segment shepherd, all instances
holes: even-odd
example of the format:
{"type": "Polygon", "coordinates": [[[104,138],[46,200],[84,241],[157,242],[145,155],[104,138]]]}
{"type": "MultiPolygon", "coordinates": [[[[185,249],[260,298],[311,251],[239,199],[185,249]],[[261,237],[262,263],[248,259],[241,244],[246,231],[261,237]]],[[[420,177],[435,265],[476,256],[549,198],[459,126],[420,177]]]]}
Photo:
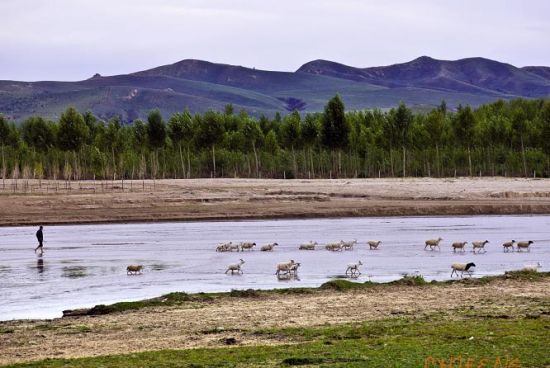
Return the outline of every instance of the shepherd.
{"type": "Polygon", "coordinates": [[[38,245],[35,249],[35,254],[40,248],[40,254],[42,254],[44,253],[43,248],[43,226],[40,226],[38,231],[36,233],[36,237],[38,241],[39,244],[38,245]]]}

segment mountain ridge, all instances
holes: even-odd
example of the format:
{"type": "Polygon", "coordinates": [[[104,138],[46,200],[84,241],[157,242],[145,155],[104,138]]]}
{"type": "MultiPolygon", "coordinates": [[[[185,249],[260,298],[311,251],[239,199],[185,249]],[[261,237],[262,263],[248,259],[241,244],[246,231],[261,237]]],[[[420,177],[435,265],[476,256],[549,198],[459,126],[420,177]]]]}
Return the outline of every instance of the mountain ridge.
{"type": "Polygon", "coordinates": [[[104,120],[118,115],[124,122],[144,118],[149,110],[158,107],[167,116],[188,106],[192,112],[203,112],[209,109],[222,110],[224,105],[231,103],[238,109],[246,109],[253,115],[299,110],[306,112],[320,111],[329,98],[339,92],[349,109],[390,108],[402,101],[416,108],[423,109],[438,105],[441,100],[446,100],[450,108],[462,104],[478,105],[498,99],[525,98],[542,98],[550,96],[550,67],[540,66],[516,67],[510,64],[480,57],[451,60],[438,60],[425,55],[407,62],[384,66],[360,68],[322,59],[313,60],[302,65],[295,72],[271,71],[193,59],[184,59],[174,63],[127,74],[104,76],[97,74],[86,80],[71,82],[44,81],[36,82],[0,81],[0,112],[17,121],[32,115],[40,115],[55,119],[70,104],[81,110],[90,110],[104,120]]]}

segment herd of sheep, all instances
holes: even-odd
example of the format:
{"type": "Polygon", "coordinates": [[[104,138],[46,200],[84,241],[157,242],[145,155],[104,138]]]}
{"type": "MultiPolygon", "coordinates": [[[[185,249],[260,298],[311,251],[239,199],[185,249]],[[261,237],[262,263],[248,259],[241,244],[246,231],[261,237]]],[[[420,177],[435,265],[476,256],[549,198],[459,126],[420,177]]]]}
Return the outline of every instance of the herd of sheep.
{"type": "MultiPolygon", "coordinates": [[[[297,278],[300,263],[290,259],[290,261],[277,264],[275,274],[279,279],[284,279],[297,278]]],[[[241,242],[239,243],[227,242],[218,244],[215,248],[216,252],[231,252],[235,251],[239,252],[252,251],[256,246],[256,242],[241,242]]],[[[471,277],[476,267],[475,263],[470,262],[468,263],[455,263],[451,265],[451,276],[463,277],[465,274],[471,277]]],[[[357,240],[342,241],[326,243],[324,247],[327,251],[336,252],[347,251],[352,250],[358,244],[357,240]]],[[[515,249],[519,252],[526,251],[530,252],[530,247],[533,241],[518,241],[513,240],[502,243],[504,252],[511,252],[515,249]]],[[[357,263],[348,263],[345,273],[346,277],[356,278],[361,275],[360,268],[363,264],[360,260],[357,263]]],[[[225,273],[238,274],[243,274],[242,267],[245,261],[241,258],[238,263],[230,264],[227,267],[225,273]]],[[[426,240],[424,249],[434,251],[436,250],[441,251],[440,243],[444,239],[440,238],[426,240]]],[[[471,242],[473,254],[486,253],[485,247],[489,242],[488,240],[471,242]]],[[[319,244],[313,241],[298,245],[298,250],[310,251],[314,251],[319,244]]],[[[465,252],[468,242],[455,242],[451,244],[452,252],[465,252]]],[[[126,268],[129,275],[140,274],[143,268],[143,265],[131,265],[126,268]]],[[[365,243],[369,246],[369,250],[377,250],[382,242],[378,240],[370,240],[365,243]]],[[[260,247],[260,251],[267,252],[271,252],[279,244],[275,243],[270,243],[260,247]]],[[[524,270],[537,271],[541,266],[539,262],[535,265],[525,265],[524,270]]]]}

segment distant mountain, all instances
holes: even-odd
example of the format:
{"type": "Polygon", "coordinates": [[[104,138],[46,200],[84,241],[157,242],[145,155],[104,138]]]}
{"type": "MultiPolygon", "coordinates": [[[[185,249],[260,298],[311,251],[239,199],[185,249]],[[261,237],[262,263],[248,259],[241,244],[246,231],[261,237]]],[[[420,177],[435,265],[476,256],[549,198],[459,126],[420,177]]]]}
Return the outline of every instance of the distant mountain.
{"type": "Polygon", "coordinates": [[[550,68],[538,67],[517,68],[511,65],[483,58],[470,58],[453,61],[438,60],[425,56],[423,56],[409,62],[380,67],[356,68],[328,61],[318,60],[305,64],[299,68],[297,72],[336,77],[390,87],[417,87],[448,91],[498,95],[502,94],[529,97],[540,97],[550,95],[550,81],[547,76],[550,72],[550,68]]]}
{"type": "Polygon", "coordinates": [[[56,119],[66,107],[71,105],[82,111],[89,110],[104,120],[118,115],[125,121],[144,118],[149,110],[159,107],[166,116],[187,107],[193,112],[203,112],[209,109],[222,110],[225,105],[231,103],[237,110],[244,109],[255,115],[296,110],[311,112],[321,111],[326,101],[336,93],[341,95],[348,109],[389,108],[402,101],[415,108],[430,108],[445,100],[450,108],[462,104],[478,105],[498,99],[546,97],[550,95],[550,67],[533,67],[517,68],[511,65],[481,58],[471,58],[452,61],[438,60],[424,56],[406,63],[380,67],[358,68],[323,60],[317,60],[304,64],[295,72],[268,71],[191,59],[130,74],[104,77],[98,74],[84,81],[70,82],[32,82],[0,81],[0,112],[17,121],[34,114],[56,119]]]}
{"type": "Polygon", "coordinates": [[[548,80],[550,80],[550,67],[540,66],[530,66],[526,67],[523,67],[522,70],[524,70],[533,74],[535,74],[548,80]]]}

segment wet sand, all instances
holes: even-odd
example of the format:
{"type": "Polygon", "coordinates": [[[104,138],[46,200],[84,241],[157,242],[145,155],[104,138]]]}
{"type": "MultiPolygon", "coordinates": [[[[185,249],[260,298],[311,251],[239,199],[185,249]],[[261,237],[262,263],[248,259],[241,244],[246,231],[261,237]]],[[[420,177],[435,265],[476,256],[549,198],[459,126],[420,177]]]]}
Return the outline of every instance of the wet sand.
{"type": "Polygon", "coordinates": [[[496,178],[459,178],[453,179],[407,178],[401,179],[281,180],[255,179],[206,179],[142,181],[106,182],[95,181],[72,182],[70,190],[65,189],[66,183],[27,181],[20,180],[17,189],[13,189],[13,183],[8,183],[5,190],[0,190],[0,226],[56,224],[169,221],[182,220],[284,218],[372,216],[512,214],[550,214],[550,179],[496,178]]]}

